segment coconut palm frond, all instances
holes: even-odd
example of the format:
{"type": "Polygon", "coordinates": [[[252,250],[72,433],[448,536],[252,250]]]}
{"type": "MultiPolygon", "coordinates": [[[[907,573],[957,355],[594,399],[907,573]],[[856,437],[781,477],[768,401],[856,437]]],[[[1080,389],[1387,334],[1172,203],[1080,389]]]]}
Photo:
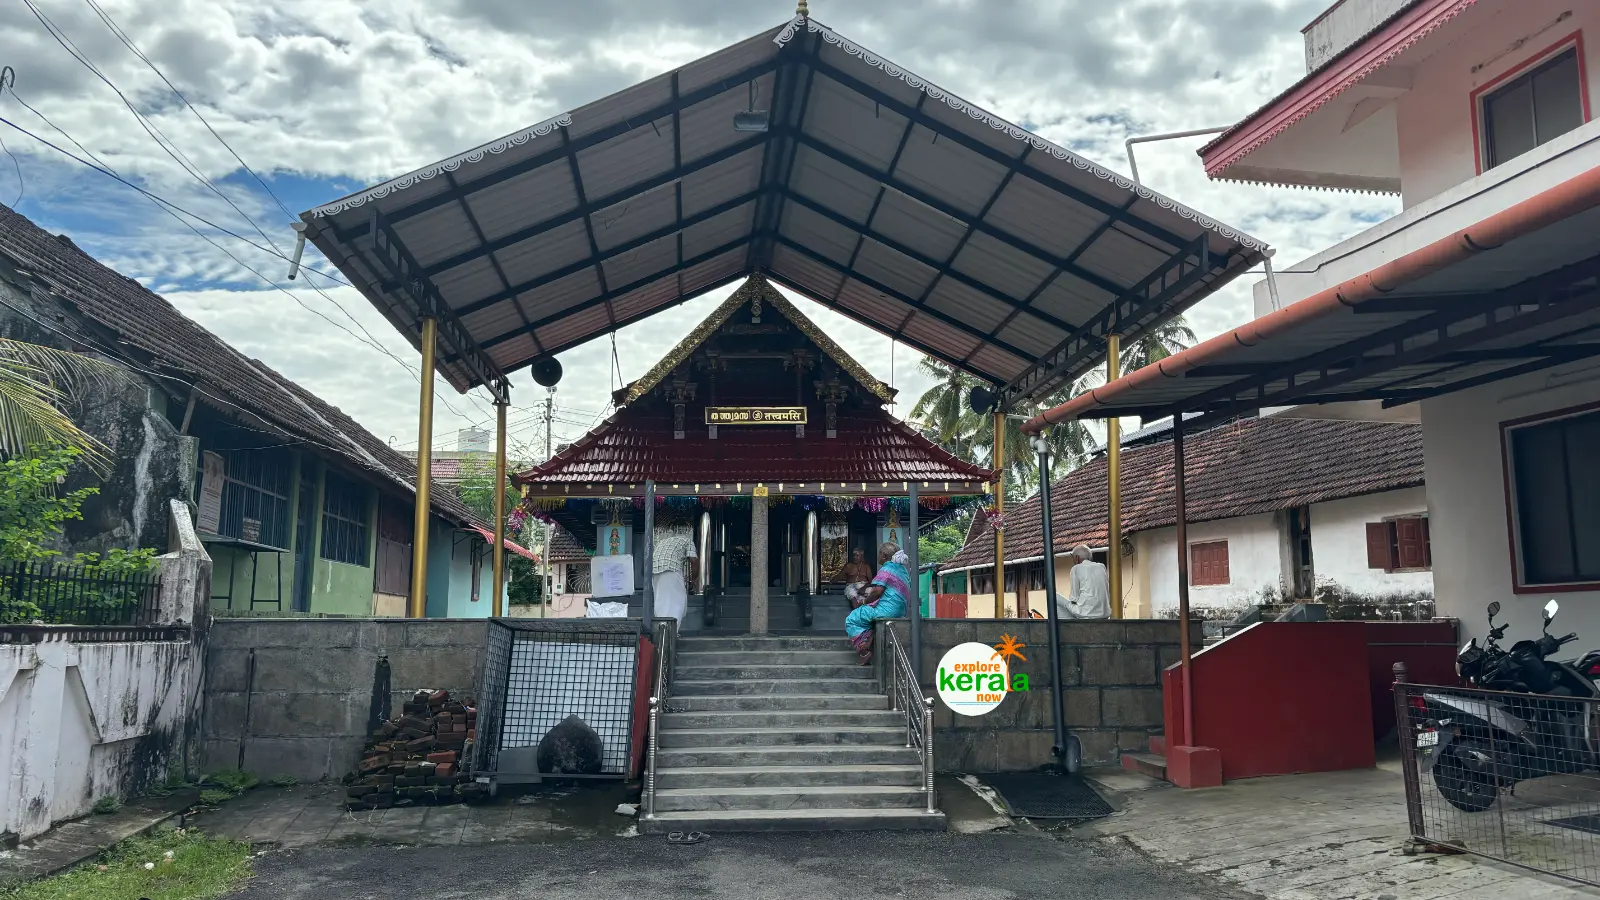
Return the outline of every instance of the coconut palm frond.
{"type": "Polygon", "coordinates": [[[81,450],[84,461],[101,470],[107,462],[106,447],[79,427],[60,409],[67,397],[49,381],[44,371],[15,359],[0,358],[0,452],[7,456],[18,456],[38,447],[63,446],[81,450]]]}
{"type": "Polygon", "coordinates": [[[54,386],[69,395],[84,388],[98,387],[127,382],[129,377],[126,370],[114,364],[80,354],[32,343],[0,338],[0,360],[18,361],[42,372],[54,386]]]}

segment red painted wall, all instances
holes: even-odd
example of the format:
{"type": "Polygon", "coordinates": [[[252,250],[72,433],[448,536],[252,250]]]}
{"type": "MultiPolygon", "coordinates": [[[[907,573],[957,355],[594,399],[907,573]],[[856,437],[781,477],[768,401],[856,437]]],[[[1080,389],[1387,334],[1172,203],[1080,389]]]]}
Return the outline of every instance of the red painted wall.
{"type": "Polygon", "coordinates": [[[935,594],[934,616],[938,618],[965,618],[967,610],[967,594],[935,594]]]}
{"type": "Polygon", "coordinates": [[[1453,685],[1459,683],[1454,661],[1459,647],[1457,623],[1452,620],[1435,622],[1367,622],[1368,675],[1372,712],[1373,734],[1380,739],[1388,735],[1396,723],[1392,686],[1394,662],[1405,662],[1408,669],[1408,681],[1420,684],[1453,685]]]}
{"type": "Polygon", "coordinates": [[[1175,665],[1164,675],[1167,745],[1186,743],[1221,750],[1224,779],[1361,768],[1375,766],[1372,699],[1368,671],[1367,622],[1314,622],[1310,623],[1260,623],[1194,655],[1193,715],[1196,734],[1190,743],[1182,733],[1182,671],[1175,665]]]}

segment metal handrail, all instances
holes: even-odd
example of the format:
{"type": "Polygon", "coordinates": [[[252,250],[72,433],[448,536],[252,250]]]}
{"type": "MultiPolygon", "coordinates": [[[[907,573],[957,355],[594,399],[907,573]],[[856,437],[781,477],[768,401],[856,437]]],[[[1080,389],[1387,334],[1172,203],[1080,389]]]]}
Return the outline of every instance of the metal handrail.
{"type": "Polygon", "coordinates": [[[906,747],[918,750],[923,769],[922,788],[925,795],[926,811],[930,814],[937,813],[934,786],[933,727],[933,699],[922,694],[917,674],[892,627],[886,624],[882,628],[886,644],[890,651],[888,663],[889,693],[892,710],[904,712],[906,723],[906,747]]]}
{"type": "Polygon", "coordinates": [[[677,633],[677,621],[672,619],[664,619],[655,623],[655,672],[654,687],[649,702],[649,727],[647,745],[647,764],[643,798],[645,820],[654,818],[656,787],[659,718],[671,688],[672,671],[675,667],[675,645],[677,633]]]}

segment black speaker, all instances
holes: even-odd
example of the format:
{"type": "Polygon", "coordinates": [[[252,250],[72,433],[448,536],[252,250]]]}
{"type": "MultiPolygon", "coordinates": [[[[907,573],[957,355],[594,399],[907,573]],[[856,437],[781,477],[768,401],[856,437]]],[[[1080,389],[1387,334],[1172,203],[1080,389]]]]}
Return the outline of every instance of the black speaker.
{"type": "Polygon", "coordinates": [[[558,384],[562,377],[563,370],[559,361],[553,357],[547,356],[536,359],[531,366],[532,377],[537,384],[544,387],[552,387],[558,384]]]}
{"type": "Polygon", "coordinates": [[[969,404],[972,411],[978,413],[988,413],[993,411],[997,399],[996,394],[991,388],[979,385],[972,388],[969,394],[969,404]]]}

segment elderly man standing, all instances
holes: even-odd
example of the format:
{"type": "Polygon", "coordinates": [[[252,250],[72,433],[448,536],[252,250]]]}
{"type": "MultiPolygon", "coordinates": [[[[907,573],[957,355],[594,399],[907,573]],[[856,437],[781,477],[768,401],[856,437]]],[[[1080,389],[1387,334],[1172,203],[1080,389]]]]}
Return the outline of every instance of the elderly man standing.
{"type": "Polygon", "coordinates": [[[1110,617],[1109,581],[1107,566],[1093,560],[1090,548],[1086,545],[1080,545],[1072,551],[1076,561],[1070,571],[1069,582],[1069,596],[1064,598],[1058,593],[1055,598],[1059,617],[1063,619],[1105,619],[1110,617]]]}
{"type": "Polygon", "coordinates": [[[653,552],[652,573],[654,592],[654,614],[658,617],[675,619],[681,625],[687,611],[687,598],[686,581],[694,578],[697,557],[692,532],[676,530],[656,540],[653,552]]]}

